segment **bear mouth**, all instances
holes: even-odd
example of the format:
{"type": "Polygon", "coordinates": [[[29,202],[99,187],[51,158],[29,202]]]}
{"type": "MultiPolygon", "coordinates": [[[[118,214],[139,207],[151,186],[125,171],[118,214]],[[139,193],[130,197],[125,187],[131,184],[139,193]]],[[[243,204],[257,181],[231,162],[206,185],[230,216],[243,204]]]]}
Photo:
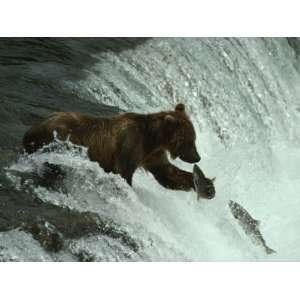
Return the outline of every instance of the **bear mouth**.
{"type": "Polygon", "coordinates": [[[190,163],[196,163],[200,161],[200,158],[196,157],[191,158],[184,156],[179,156],[180,159],[185,162],[190,163]]]}

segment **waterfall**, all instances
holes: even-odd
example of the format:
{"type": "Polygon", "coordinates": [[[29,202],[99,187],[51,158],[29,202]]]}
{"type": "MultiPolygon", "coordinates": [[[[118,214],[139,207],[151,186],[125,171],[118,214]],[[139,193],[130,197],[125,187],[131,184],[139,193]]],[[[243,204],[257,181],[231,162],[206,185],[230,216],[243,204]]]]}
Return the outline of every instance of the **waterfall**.
{"type": "MultiPolygon", "coordinates": [[[[139,170],[134,175],[132,188],[118,175],[107,174],[84,155],[72,152],[54,153],[38,153],[29,159],[17,162],[10,168],[21,171],[46,162],[55,162],[69,170],[64,185],[68,192],[49,190],[43,187],[35,187],[35,192],[43,201],[85,212],[93,212],[104,218],[112,220],[138,243],[140,250],[134,251],[120,240],[100,236],[90,236],[68,241],[68,250],[62,251],[60,260],[69,259],[71,255],[83,249],[97,260],[205,261],[228,260],[300,260],[300,238],[298,232],[300,224],[299,202],[300,184],[300,153],[299,149],[300,139],[300,80],[298,56],[296,49],[288,39],[282,38],[155,38],[147,40],[133,48],[129,48],[119,52],[107,51],[91,54],[95,62],[83,70],[85,76],[76,80],[61,78],[59,83],[62,89],[67,90],[88,102],[118,107],[122,110],[143,113],[173,109],[178,102],[184,103],[197,132],[197,147],[202,159],[199,164],[210,178],[216,176],[216,197],[212,201],[196,200],[195,192],[170,191],[160,186],[151,175],[139,170]],[[260,247],[253,245],[234,219],[228,207],[229,199],[241,204],[257,219],[261,221],[260,229],[267,242],[278,253],[268,256],[260,247]]],[[[177,159],[174,164],[191,171],[193,166],[177,159]]]]}

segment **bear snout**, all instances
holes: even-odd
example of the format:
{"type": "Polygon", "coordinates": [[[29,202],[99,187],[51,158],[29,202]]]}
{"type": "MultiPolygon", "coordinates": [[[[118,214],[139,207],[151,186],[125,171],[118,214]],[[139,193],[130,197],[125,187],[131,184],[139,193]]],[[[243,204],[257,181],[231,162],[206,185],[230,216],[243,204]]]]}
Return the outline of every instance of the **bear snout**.
{"type": "Polygon", "coordinates": [[[191,158],[191,162],[190,160],[191,163],[196,163],[200,161],[201,159],[200,155],[196,152],[191,158]]]}
{"type": "Polygon", "coordinates": [[[195,162],[194,160],[195,163],[200,161],[201,159],[200,155],[197,153],[196,152],[195,162]]]}
{"type": "Polygon", "coordinates": [[[191,163],[196,163],[200,161],[201,159],[201,158],[197,151],[195,146],[193,147],[192,148],[190,154],[191,159],[191,163]]]}
{"type": "Polygon", "coordinates": [[[181,159],[186,162],[191,163],[195,163],[199,162],[201,158],[197,151],[194,149],[192,149],[189,153],[185,153],[185,154],[179,156],[180,158],[181,159]]]}

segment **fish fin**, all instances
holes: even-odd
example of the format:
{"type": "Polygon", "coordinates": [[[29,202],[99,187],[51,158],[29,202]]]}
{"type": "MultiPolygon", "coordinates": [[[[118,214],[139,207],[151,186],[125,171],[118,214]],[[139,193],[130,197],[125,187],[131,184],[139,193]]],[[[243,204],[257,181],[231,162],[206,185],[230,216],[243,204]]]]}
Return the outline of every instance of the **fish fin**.
{"type": "Polygon", "coordinates": [[[268,247],[266,247],[266,252],[268,255],[276,253],[276,251],[268,247]]]}

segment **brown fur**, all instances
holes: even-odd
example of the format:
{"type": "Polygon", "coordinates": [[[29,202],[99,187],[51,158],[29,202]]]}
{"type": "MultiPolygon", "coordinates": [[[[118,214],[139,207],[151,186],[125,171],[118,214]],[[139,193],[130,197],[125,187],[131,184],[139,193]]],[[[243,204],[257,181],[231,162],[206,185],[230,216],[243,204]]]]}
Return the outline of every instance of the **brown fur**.
{"type": "Polygon", "coordinates": [[[53,140],[53,132],[56,131],[59,139],[65,140],[69,136],[72,143],[88,147],[88,155],[92,161],[97,161],[105,171],[120,174],[131,186],[133,173],[139,166],[151,172],[159,183],[168,188],[174,189],[187,190],[194,188],[192,173],[181,170],[169,162],[166,152],[170,153],[172,158],[178,157],[185,161],[192,163],[200,160],[195,145],[195,132],[192,124],[187,115],[183,104],[178,104],[174,111],[168,111],[150,114],[144,114],[126,113],[109,119],[99,118],[75,112],[62,112],[54,113],[48,118],[25,133],[23,143],[25,150],[30,154],[53,140]]]}

